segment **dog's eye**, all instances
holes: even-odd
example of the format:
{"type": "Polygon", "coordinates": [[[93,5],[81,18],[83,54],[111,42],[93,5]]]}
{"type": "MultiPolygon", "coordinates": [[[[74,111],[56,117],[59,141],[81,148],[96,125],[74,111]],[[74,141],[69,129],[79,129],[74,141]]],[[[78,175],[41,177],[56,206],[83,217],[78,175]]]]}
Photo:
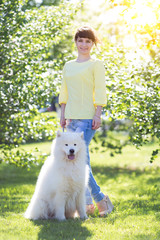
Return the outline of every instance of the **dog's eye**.
{"type": "Polygon", "coordinates": [[[76,144],[73,145],[76,146],[76,144]]]}
{"type": "Polygon", "coordinates": [[[68,146],[68,144],[65,144],[65,146],[68,146]]]}

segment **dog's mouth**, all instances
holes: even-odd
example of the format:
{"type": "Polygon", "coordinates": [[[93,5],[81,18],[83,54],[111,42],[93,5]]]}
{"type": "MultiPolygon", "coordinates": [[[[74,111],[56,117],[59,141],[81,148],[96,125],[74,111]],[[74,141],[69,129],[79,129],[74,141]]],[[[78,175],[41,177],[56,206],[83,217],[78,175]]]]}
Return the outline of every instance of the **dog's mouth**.
{"type": "Polygon", "coordinates": [[[70,154],[69,156],[68,154],[68,159],[70,160],[74,160],[75,159],[75,155],[74,154],[70,154]]]}

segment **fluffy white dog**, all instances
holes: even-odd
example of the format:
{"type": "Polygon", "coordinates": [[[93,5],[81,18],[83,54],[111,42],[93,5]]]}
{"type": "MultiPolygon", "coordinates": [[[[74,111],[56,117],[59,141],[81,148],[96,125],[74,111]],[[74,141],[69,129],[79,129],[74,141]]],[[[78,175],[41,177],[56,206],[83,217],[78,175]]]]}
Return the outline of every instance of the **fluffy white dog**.
{"type": "Polygon", "coordinates": [[[86,212],[85,201],[85,192],[86,186],[88,182],[88,169],[86,163],[86,148],[85,143],[83,139],[83,133],[75,133],[67,132],[63,133],[59,132],[58,131],[57,136],[52,145],[51,154],[45,162],[41,169],[37,182],[34,194],[28,207],[25,213],[25,217],[33,220],[40,219],[45,219],[54,218],[60,220],[64,220],[67,218],[73,218],[78,213],[79,217],[83,219],[87,218],[86,212]]]}

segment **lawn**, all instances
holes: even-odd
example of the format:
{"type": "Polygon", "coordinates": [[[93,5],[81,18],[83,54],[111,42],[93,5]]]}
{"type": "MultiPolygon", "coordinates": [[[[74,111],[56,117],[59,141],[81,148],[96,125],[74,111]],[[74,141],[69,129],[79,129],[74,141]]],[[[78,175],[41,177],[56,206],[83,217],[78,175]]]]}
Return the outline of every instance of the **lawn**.
{"type": "MultiPolygon", "coordinates": [[[[133,239],[160,240],[160,162],[158,159],[152,164],[149,163],[149,157],[152,151],[155,147],[155,144],[150,144],[137,151],[133,146],[126,146],[121,155],[117,155],[110,157],[109,152],[101,153],[100,151],[91,153],[93,173],[103,192],[109,195],[115,207],[113,212],[105,218],[100,218],[96,209],[95,215],[84,221],[78,219],[61,222],[54,220],[48,220],[31,221],[24,218],[23,214],[27,207],[33,193],[40,166],[34,166],[29,172],[25,169],[21,169],[3,164],[0,165],[0,210],[1,214],[0,219],[0,240],[33,240],[37,239],[56,240],[83,240],[87,239],[98,240],[126,240],[133,239]]],[[[50,142],[36,144],[43,152],[49,153],[50,149],[50,142]]],[[[35,147],[35,143],[24,146],[27,150],[35,147]]]]}

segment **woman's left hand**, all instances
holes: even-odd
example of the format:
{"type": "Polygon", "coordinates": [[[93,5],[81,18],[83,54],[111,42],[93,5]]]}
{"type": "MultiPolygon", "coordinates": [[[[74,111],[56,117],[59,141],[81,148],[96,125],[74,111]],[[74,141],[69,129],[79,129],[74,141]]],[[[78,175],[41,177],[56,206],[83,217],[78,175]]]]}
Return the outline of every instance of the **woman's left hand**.
{"type": "Polygon", "coordinates": [[[97,129],[101,126],[101,118],[98,116],[94,115],[92,123],[92,129],[96,130],[97,129]]]}

